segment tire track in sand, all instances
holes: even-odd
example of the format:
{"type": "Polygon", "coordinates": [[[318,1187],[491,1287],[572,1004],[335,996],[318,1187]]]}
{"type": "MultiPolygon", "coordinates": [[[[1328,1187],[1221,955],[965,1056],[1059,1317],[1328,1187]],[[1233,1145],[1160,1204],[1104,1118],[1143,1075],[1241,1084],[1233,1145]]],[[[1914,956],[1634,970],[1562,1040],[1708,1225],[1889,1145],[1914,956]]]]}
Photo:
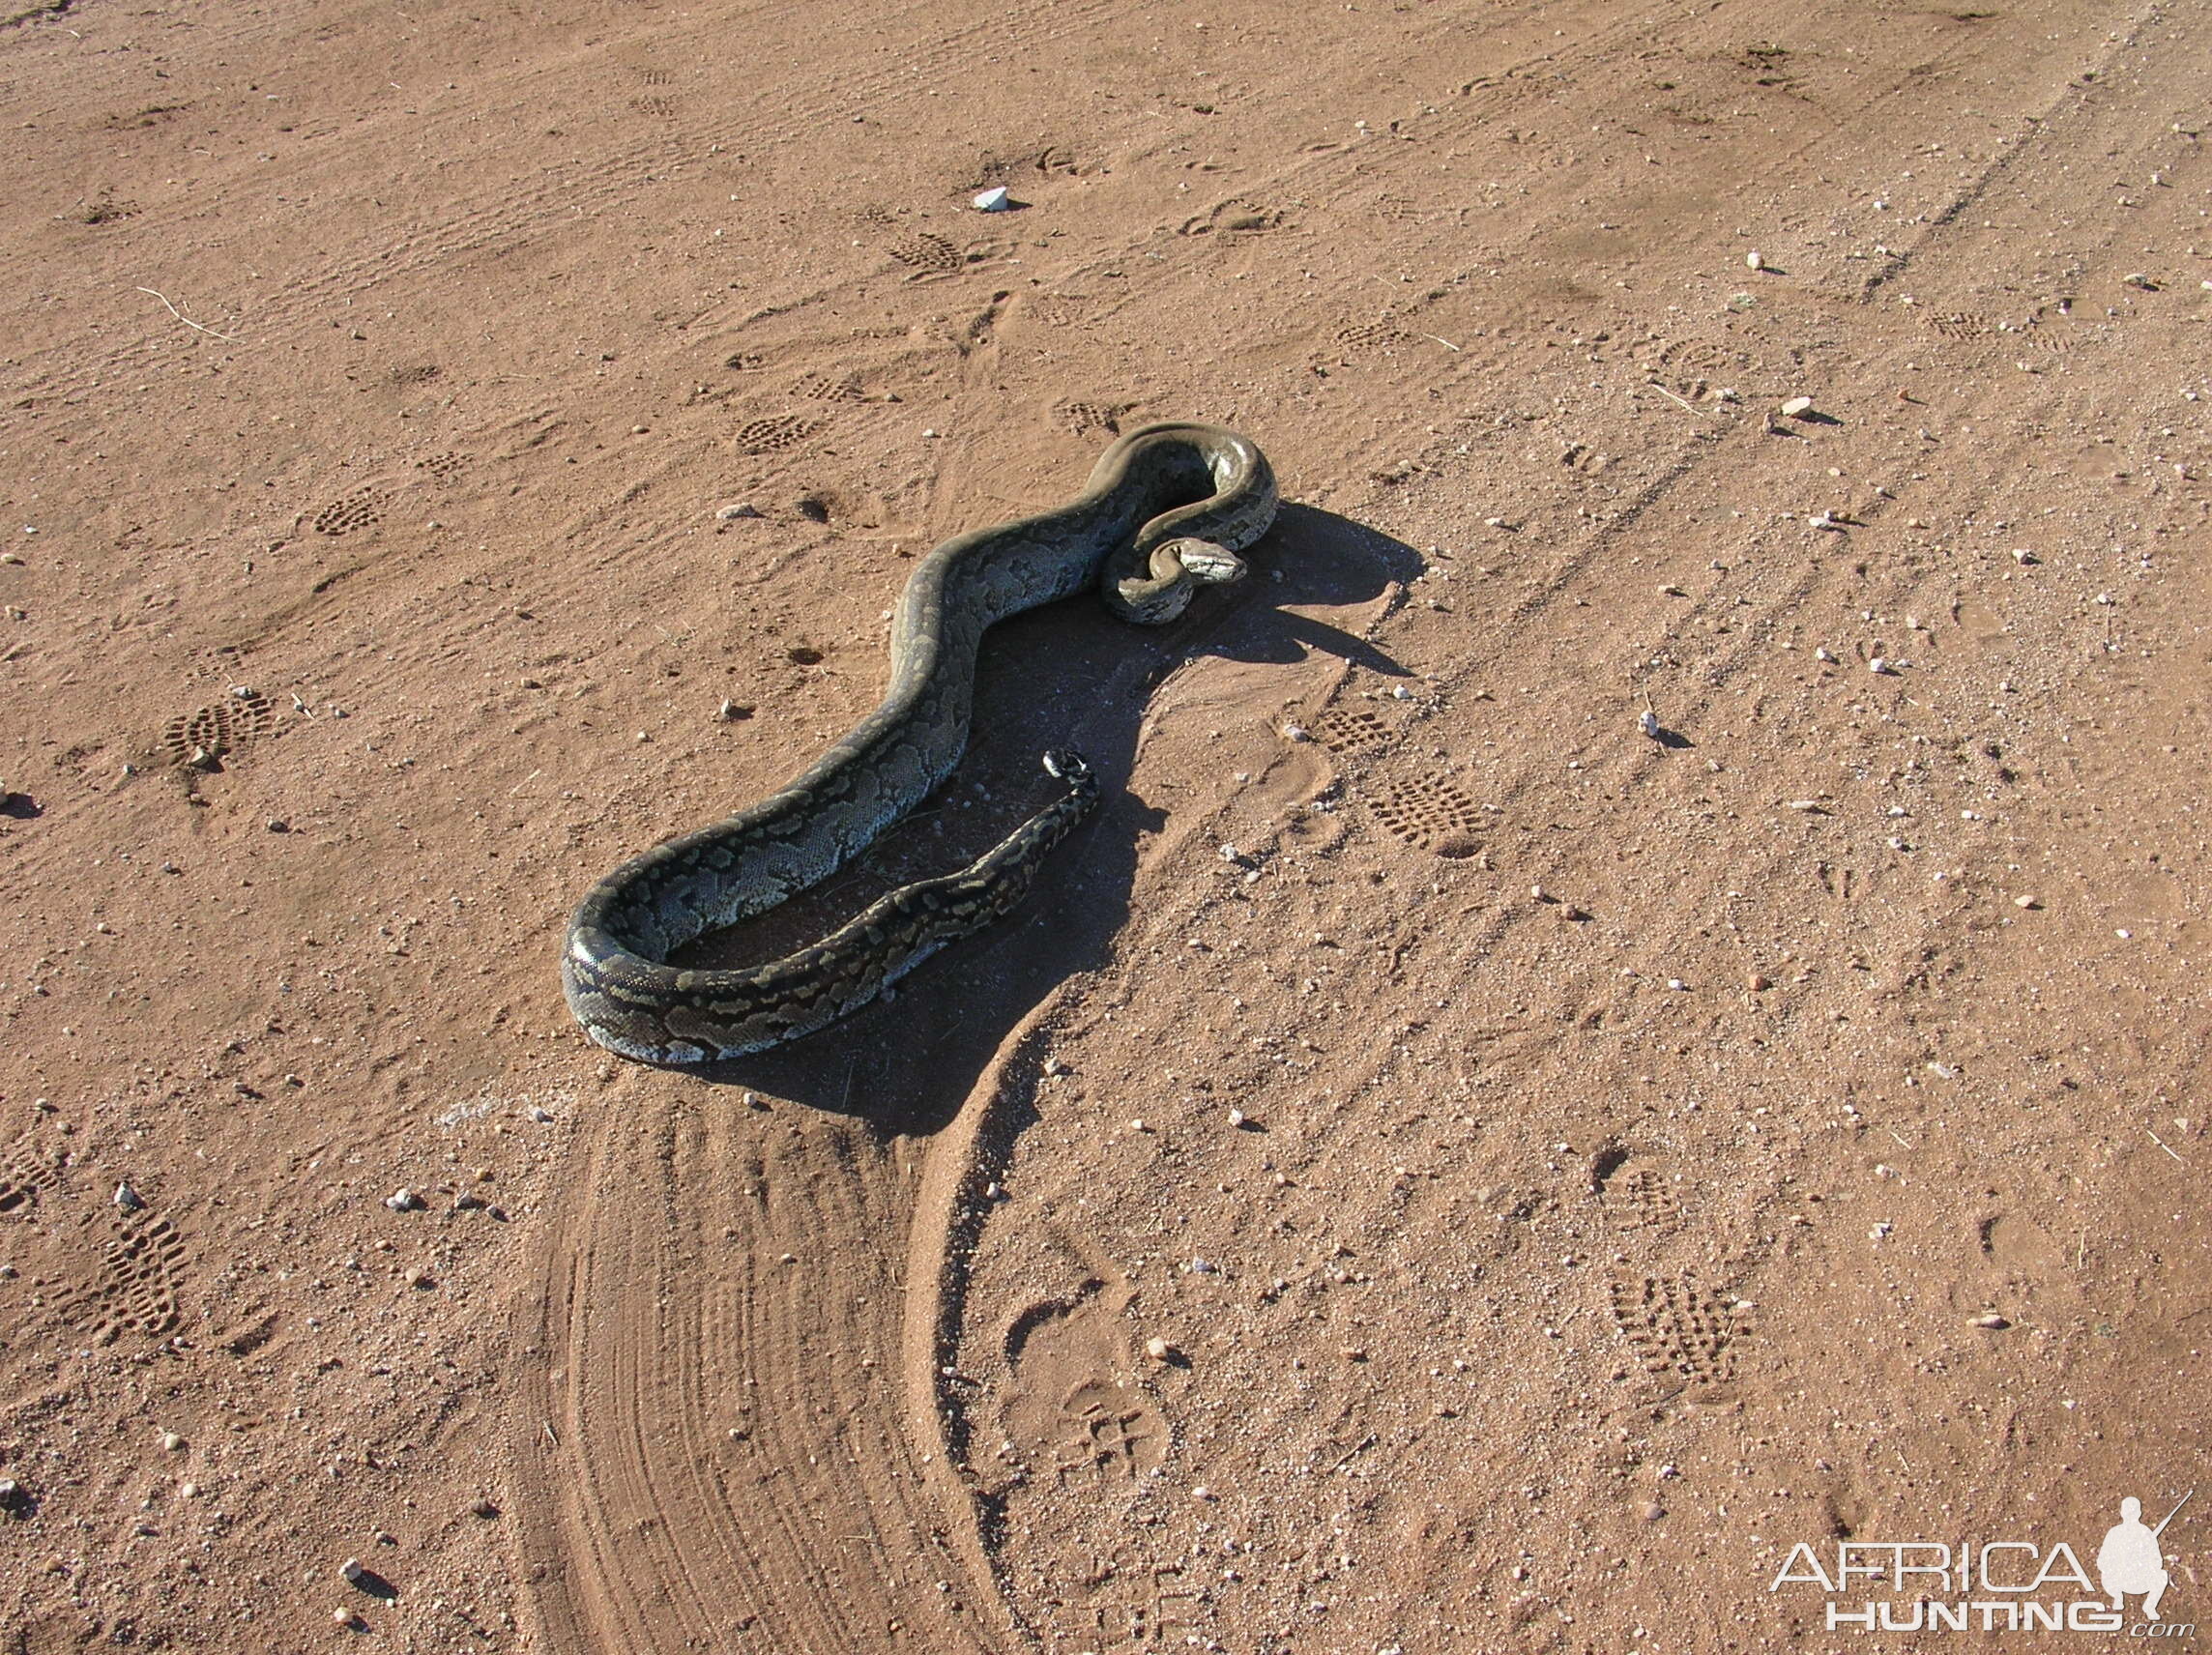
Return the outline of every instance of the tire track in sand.
{"type": "Polygon", "coordinates": [[[746,1108],[735,1093],[639,1073],[604,1114],[553,1219],[540,1292],[519,1317],[518,1344],[534,1349],[539,1408],[521,1412],[509,1447],[518,1487],[522,1573],[533,1583],[544,1647],[634,1654],[709,1646],[727,1651],[994,1650],[1005,1642],[997,1595],[970,1583],[980,1551],[965,1502],[941,1506],[930,1481],[943,1469],[942,1450],[906,1438],[899,1400],[903,1321],[895,1241],[914,1210],[913,1144],[799,1105],[746,1108]]]}

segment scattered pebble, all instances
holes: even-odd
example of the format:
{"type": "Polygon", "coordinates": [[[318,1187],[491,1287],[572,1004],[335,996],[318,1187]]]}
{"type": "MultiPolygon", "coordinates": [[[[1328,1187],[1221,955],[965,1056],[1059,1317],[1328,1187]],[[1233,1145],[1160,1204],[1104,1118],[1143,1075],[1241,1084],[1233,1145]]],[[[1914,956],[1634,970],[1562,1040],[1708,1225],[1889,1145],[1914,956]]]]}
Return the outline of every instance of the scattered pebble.
{"type": "Polygon", "coordinates": [[[413,1211],[425,1205],[411,1188],[401,1187],[384,1201],[384,1205],[391,1210],[397,1212],[413,1211]]]}
{"type": "Polygon", "coordinates": [[[470,1512],[479,1519],[489,1520],[500,1516],[500,1508],[489,1498],[480,1496],[470,1504],[470,1512]]]}
{"type": "Polygon", "coordinates": [[[1142,1118],[1132,1118],[1128,1125],[1131,1131],[1140,1134],[1149,1133],[1151,1129],[1146,1120],[1142,1118]]]}
{"type": "Polygon", "coordinates": [[[1813,398],[1805,395],[1798,395],[1784,401],[1780,406],[1780,413],[1787,418],[1797,418],[1811,411],[1814,405],[1813,398]]]}
{"type": "Polygon", "coordinates": [[[1638,717],[1638,727],[1641,733],[1647,738],[1656,739],[1661,735],[1661,724],[1654,711],[1646,709],[1638,717]]]}
{"type": "Polygon", "coordinates": [[[1772,987],[1771,980],[1761,973],[1754,973],[1747,978],[1747,987],[1754,993],[1765,992],[1772,987]]]}
{"type": "Polygon", "coordinates": [[[728,521],[759,518],[763,515],[759,509],[749,503],[741,503],[726,504],[717,509],[716,516],[719,520],[728,521]]]}
{"type": "Polygon", "coordinates": [[[1746,268],[1756,271],[1764,270],[1764,263],[1762,253],[1758,250],[1752,250],[1745,254],[1744,261],[1746,268]]]}
{"type": "Polygon", "coordinates": [[[2013,905],[2017,908],[2023,910],[2034,910],[2040,907],[2039,899],[2034,894],[2021,894],[2013,898],[2013,905]]]}
{"type": "Polygon", "coordinates": [[[283,834],[289,831],[288,822],[280,818],[272,818],[267,820],[265,826],[267,831],[276,834],[283,834]]]}
{"type": "Polygon", "coordinates": [[[1154,1361],[1167,1361],[1173,1352],[1173,1348],[1166,1339],[1156,1336],[1147,1339],[1145,1348],[1148,1356],[1154,1361]]]}
{"type": "Polygon", "coordinates": [[[1234,1107],[1228,1111],[1228,1123],[1233,1128],[1241,1128],[1246,1123],[1247,1118],[1241,1110],[1234,1107]]]}
{"type": "Polygon", "coordinates": [[[349,1583],[358,1584],[369,1576],[369,1570],[357,1557],[348,1557],[340,1566],[341,1575],[349,1583]]]}
{"type": "Polygon", "coordinates": [[[343,1629],[351,1630],[359,1624],[358,1617],[354,1612],[342,1608],[333,1609],[332,1614],[335,1624],[343,1629]]]}
{"type": "Polygon", "coordinates": [[[984,212],[999,212],[1007,211],[1011,205],[1008,189],[1004,186],[990,189],[976,194],[973,199],[973,205],[976,210],[984,212]]]}
{"type": "Polygon", "coordinates": [[[164,1431],[160,1438],[162,1449],[171,1453],[182,1451],[187,1445],[186,1438],[175,1431],[164,1431]]]}
{"type": "Polygon", "coordinates": [[[2016,564],[2023,566],[2033,565],[2040,561],[2034,552],[2030,548],[2019,547],[2012,550],[2011,555],[2016,564]]]}
{"type": "Polygon", "coordinates": [[[2009,1320],[2000,1314],[1989,1313],[1971,1319],[1971,1325],[1988,1330],[2000,1330],[2011,1326],[2009,1320]]]}
{"type": "Polygon", "coordinates": [[[1639,1509],[1639,1514],[1642,1520],[1647,1523],[1657,1522],[1667,1515],[1666,1508],[1657,1501],[1645,1501],[1639,1509]]]}
{"type": "Polygon", "coordinates": [[[141,1196],[125,1181],[117,1185],[112,1198],[114,1205],[125,1212],[134,1212],[142,1209],[147,1205],[141,1196]]]}
{"type": "Polygon", "coordinates": [[[1895,676],[1895,664],[1884,657],[1877,656],[1870,659],[1868,666],[1871,673],[1883,676],[1895,676]]]}

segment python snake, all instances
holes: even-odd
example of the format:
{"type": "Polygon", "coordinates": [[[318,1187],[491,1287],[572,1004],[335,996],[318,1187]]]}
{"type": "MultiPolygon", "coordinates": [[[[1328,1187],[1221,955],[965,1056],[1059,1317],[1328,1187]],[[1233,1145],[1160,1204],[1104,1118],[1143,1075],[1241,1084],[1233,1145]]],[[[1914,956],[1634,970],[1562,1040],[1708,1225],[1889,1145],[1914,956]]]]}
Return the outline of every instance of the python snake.
{"type": "Polygon", "coordinates": [[[995,920],[1023,895],[1044,857],[1097,800],[1097,784],[1078,754],[1048,751],[1044,767],[1064,785],[1059,797],[965,869],[894,888],[823,940],[761,966],[692,971],[669,964],[671,954],[701,936],[757,916],[827,878],[914,808],[950,774],[966,746],[980,637],[993,623],[1096,586],[1108,608],[1129,622],[1158,625],[1182,614],[1199,585],[1234,582],[1245,571],[1237,555],[1267,532],[1278,502],[1268,462],[1250,440],[1219,426],[1179,422],[1149,425],[1122,436],[1101,454],[1081,496],[1058,509],[947,539],[917,564],[894,613],[889,684],[883,701],[803,773],[776,793],[718,822],[659,845],[617,868],[585,895],[568,931],[562,970],[568,1003],[593,1041],[629,1059],[664,1064],[697,1063],[757,1052],[814,1031],[859,1006],[938,948],[995,920]]]}

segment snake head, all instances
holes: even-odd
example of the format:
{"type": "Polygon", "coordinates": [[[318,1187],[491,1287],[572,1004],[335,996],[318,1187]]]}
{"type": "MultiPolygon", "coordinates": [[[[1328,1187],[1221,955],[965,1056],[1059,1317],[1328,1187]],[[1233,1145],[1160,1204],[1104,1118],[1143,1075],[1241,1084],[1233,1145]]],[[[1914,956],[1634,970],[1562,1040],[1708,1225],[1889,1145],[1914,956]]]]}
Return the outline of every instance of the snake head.
{"type": "Polygon", "coordinates": [[[1076,786],[1088,783],[1091,778],[1091,769],[1087,760],[1077,752],[1065,749],[1052,749],[1042,753],[1041,764],[1049,774],[1076,786]]]}

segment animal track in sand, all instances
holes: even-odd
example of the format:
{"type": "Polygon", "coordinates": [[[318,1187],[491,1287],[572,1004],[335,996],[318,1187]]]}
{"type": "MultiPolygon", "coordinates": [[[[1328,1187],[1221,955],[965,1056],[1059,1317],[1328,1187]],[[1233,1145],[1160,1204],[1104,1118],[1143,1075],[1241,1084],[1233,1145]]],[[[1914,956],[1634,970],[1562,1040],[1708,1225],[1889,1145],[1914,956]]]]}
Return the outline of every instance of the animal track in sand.
{"type": "Polygon", "coordinates": [[[247,742],[267,737],[275,725],[275,713],[268,701],[256,690],[241,689],[222,700],[206,705],[171,719],[162,732],[161,747],[176,764],[221,757],[247,742]]]}

